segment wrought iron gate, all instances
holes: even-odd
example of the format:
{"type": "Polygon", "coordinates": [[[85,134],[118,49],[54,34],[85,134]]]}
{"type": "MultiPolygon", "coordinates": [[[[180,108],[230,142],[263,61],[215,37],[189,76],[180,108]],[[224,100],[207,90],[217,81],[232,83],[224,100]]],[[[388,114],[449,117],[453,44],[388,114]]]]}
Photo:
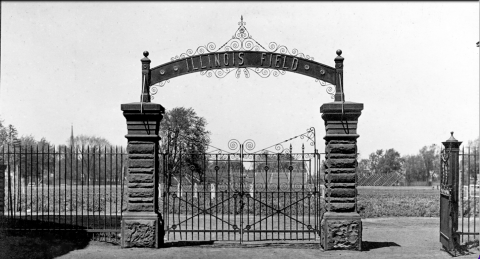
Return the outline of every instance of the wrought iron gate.
{"type": "MultiPolygon", "coordinates": [[[[318,152],[306,153],[304,145],[298,153],[292,152],[292,145],[285,149],[280,145],[270,146],[277,150],[273,153],[265,149],[254,152],[255,144],[251,139],[241,143],[236,140],[231,140],[228,145],[232,152],[216,149],[216,152],[179,154],[176,165],[171,160],[173,155],[166,153],[162,155],[163,183],[161,192],[165,232],[165,240],[233,240],[241,242],[263,240],[302,240],[319,238],[321,211],[320,164],[321,156],[318,152]]],[[[312,128],[306,133],[295,137],[306,137],[311,140],[310,144],[314,147],[314,129],[312,128]]]]}

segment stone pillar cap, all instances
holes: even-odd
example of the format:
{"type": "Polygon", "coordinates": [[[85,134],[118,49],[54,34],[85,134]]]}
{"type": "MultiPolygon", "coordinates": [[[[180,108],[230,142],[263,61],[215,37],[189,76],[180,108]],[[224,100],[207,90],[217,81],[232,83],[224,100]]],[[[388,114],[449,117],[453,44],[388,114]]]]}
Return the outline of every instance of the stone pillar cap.
{"type": "Polygon", "coordinates": [[[165,108],[161,105],[156,103],[142,102],[132,102],[134,103],[129,103],[121,104],[121,110],[124,111],[136,111],[140,110],[151,111],[160,111],[162,114],[165,110],[165,108]]]}
{"type": "Polygon", "coordinates": [[[325,103],[321,105],[320,110],[321,113],[331,110],[337,111],[338,110],[342,110],[342,106],[345,111],[362,111],[364,107],[364,103],[359,103],[347,101],[343,103],[343,106],[341,101],[334,101],[336,102],[325,103]]]}
{"type": "Polygon", "coordinates": [[[463,142],[459,141],[453,137],[453,133],[454,133],[452,130],[450,138],[446,141],[441,143],[446,147],[451,148],[459,148],[459,147],[462,143],[463,142]]]}
{"type": "Polygon", "coordinates": [[[454,133],[452,130],[450,138],[445,142],[457,142],[459,141],[455,139],[453,135],[454,133]]]}

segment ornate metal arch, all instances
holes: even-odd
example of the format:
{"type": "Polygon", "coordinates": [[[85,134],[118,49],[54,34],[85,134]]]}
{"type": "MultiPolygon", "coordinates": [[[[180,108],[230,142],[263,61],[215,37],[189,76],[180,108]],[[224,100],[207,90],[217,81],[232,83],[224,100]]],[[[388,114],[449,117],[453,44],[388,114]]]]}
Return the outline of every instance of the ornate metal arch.
{"type": "Polygon", "coordinates": [[[237,79],[243,74],[248,79],[252,73],[266,79],[271,75],[276,77],[284,74],[288,71],[312,77],[323,86],[326,86],[326,91],[337,101],[344,101],[342,81],[343,77],[343,59],[341,50],[337,50],[337,56],[335,60],[335,68],[316,62],[313,57],[304,54],[295,49],[289,50],[286,46],[271,42],[265,47],[253,38],[246,28],[242,16],[237,30],[231,38],[217,49],[216,44],[211,42],[203,46],[197,47],[195,51],[189,49],[185,52],[171,58],[171,61],[150,69],[150,60],[146,50],[142,62],[142,69],[143,77],[141,102],[149,102],[158,91],[157,87],[162,87],[172,78],[195,72],[211,77],[223,78],[230,74],[234,74],[237,79]]]}

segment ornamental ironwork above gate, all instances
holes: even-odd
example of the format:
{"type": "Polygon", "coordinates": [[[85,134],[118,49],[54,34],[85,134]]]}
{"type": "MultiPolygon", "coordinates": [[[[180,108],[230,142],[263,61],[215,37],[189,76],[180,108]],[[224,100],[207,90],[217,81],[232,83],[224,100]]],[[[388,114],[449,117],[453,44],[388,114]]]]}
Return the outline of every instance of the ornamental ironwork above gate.
{"type": "Polygon", "coordinates": [[[228,151],[209,145],[210,148],[207,153],[212,154],[240,154],[244,155],[263,154],[292,154],[292,144],[286,147],[286,143],[291,142],[294,140],[298,139],[302,141],[302,153],[305,148],[305,144],[306,144],[314,148],[312,153],[317,153],[318,151],[316,148],[316,136],[314,127],[310,127],[307,131],[303,133],[269,146],[255,151],[256,144],[254,140],[248,139],[242,142],[236,139],[232,139],[228,141],[228,148],[231,151],[228,151]]]}
{"type": "Polygon", "coordinates": [[[292,141],[297,140],[301,141],[302,151],[305,149],[305,144],[313,148],[313,153],[318,153],[316,146],[316,132],[314,127],[310,127],[305,132],[264,148],[255,151],[256,143],[253,139],[248,139],[242,142],[236,139],[230,139],[227,144],[228,151],[203,142],[191,137],[182,134],[177,130],[167,128],[166,137],[168,139],[172,138],[172,133],[176,139],[179,137],[185,140],[189,143],[196,143],[207,147],[206,154],[254,154],[285,154],[292,153],[292,141]],[[289,146],[285,145],[290,142],[289,146]]]}

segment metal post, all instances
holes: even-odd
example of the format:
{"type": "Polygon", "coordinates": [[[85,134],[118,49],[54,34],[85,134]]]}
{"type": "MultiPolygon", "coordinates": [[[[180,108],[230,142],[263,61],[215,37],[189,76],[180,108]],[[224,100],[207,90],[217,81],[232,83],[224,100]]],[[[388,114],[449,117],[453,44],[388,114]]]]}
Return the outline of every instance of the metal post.
{"type": "Polygon", "coordinates": [[[151,61],[148,57],[149,53],[148,51],[143,51],[144,58],[141,59],[142,65],[142,92],[140,102],[145,102],[150,103],[151,99],[149,92],[150,82],[150,65],[151,61]]]}
{"type": "Polygon", "coordinates": [[[345,98],[343,88],[343,63],[344,59],[341,55],[342,53],[342,49],[341,51],[340,49],[336,51],[337,55],[338,56],[334,59],[335,63],[336,75],[335,81],[336,79],[336,90],[334,98],[334,101],[339,101],[344,102],[345,98]]]}
{"type": "Polygon", "coordinates": [[[452,255],[456,256],[459,251],[458,249],[460,242],[458,230],[458,197],[459,185],[458,181],[459,173],[459,148],[462,142],[457,140],[453,136],[453,132],[451,132],[451,136],[447,141],[442,142],[444,149],[442,153],[441,172],[440,201],[440,241],[445,250],[452,255]]]}

